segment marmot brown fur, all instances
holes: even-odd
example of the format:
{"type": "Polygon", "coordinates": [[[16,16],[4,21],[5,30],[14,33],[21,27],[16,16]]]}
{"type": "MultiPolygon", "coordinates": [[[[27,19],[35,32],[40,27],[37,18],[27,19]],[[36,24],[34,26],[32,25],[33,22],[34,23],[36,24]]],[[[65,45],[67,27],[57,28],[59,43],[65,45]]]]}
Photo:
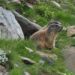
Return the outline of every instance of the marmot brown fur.
{"type": "Polygon", "coordinates": [[[61,23],[57,21],[52,21],[54,22],[50,22],[48,26],[41,29],[33,34],[30,38],[35,41],[37,42],[35,43],[37,43],[39,48],[46,48],[50,49],[55,47],[55,42],[58,32],[60,32],[62,29],[61,23]]]}

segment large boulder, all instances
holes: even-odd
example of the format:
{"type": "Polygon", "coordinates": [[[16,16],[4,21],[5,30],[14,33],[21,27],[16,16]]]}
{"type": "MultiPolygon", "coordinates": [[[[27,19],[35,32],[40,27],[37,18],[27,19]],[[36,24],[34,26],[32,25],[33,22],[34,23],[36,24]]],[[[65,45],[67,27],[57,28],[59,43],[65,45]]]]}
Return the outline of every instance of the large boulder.
{"type": "Polygon", "coordinates": [[[28,38],[35,32],[39,30],[41,27],[41,26],[37,24],[32,22],[18,13],[19,12],[7,10],[1,7],[0,8],[0,38],[5,39],[23,39],[27,37],[28,38]]]}
{"type": "Polygon", "coordinates": [[[17,12],[16,11],[12,11],[15,16],[16,19],[20,25],[23,31],[25,37],[29,38],[32,34],[42,28],[41,27],[41,26],[31,21],[25,17],[24,17],[17,12]]]}
{"type": "Polygon", "coordinates": [[[66,65],[66,66],[70,71],[74,72],[75,75],[75,47],[73,46],[67,46],[66,48],[62,50],[63,56],[65,61],[64,61],[66,65]]]}
{"type": "Polygon", "coordinates": [[[19,24],[15,18],[15,17],[12,12],[1,7],[0,8],[0,38],[5,39],[24,39],[24,35],[21,28],[19,24]]]}

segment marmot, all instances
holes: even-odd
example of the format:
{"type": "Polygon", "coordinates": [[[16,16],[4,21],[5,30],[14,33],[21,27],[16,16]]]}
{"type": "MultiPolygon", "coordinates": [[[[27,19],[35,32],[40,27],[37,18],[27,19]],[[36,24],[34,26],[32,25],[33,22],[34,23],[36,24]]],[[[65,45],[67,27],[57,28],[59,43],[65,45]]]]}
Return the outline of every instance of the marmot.
{"type": "Polygon", "coordinates": [[[58,32],[60,32],[62,29],[61,23],[57,21],[53,21],[49,23],[48,26],[41,29],[33,34],[30,38],[31,39],[35,41],[36,41],[36,42],[38,46],[38,48],[42,48],[40,49],[45,48],[51,49],[55,47],[55,42],[58,32]]]}

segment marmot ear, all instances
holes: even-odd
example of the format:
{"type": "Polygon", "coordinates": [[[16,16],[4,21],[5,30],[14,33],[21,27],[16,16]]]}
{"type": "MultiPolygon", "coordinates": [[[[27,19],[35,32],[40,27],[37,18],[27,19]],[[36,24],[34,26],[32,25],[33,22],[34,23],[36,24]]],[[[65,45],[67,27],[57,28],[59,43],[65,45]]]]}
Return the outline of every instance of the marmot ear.
{"type": "Polygon", "coordinates": [[[53,20],[52,20],[48,22],[48,26],[49,26],[55,21],[53,20]]]}

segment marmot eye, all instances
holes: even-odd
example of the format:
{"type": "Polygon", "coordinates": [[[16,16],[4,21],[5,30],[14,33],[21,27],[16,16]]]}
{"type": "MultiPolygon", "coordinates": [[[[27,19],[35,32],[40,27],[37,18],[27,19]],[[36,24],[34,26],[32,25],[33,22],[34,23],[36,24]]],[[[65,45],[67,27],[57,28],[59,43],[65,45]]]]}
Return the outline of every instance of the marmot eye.
{"type": "Polygon", "coordinates": [[[56,24],[55,27],[61,27],[61,25],[60,24],[56,24]]]}
{"type": "Polygon", "coordinates": [[[60,27],[57,25],[53,25],[50,27],[55,28],[60,27]]]}

